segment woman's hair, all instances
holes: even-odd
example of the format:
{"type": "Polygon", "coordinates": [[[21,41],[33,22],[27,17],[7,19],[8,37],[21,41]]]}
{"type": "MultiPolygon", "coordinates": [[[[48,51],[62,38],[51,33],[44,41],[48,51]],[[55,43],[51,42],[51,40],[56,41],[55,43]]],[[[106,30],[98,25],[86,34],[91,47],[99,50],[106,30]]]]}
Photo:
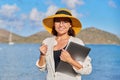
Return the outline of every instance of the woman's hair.
{"type": "MultiPolygon", "coordinates": [[[[71,25],[71,26],[68,31],[68,35],[71,36],[75,37],[75,33],[73,29],[72,28],[72,22],[70,18],[70,21],[69,21],[71,25]]],[[[56,36],[57,36],[57,31],[55,30],[55,26],[53,26],[52,29],[52,34],[56,36]]],[[[55,22],[55,20],[52,21],[55,22]]]]}

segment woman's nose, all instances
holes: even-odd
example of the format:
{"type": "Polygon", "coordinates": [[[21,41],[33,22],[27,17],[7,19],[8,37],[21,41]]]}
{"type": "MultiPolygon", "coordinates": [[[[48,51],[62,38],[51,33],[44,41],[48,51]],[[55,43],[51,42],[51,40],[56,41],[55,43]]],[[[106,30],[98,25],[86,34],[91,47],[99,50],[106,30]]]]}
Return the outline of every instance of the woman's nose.
{"type": "Polygon", "coordinates": [[[63,26],[64,24],[64,22],[62,21],[60,21],[60,26],[63,26]]]}

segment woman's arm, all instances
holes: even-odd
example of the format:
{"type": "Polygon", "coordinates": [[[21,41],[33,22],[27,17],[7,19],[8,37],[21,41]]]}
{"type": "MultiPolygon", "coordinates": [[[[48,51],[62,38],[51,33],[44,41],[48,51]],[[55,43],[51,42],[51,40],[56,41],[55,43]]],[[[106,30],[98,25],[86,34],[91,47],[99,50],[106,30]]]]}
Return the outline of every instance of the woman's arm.
{"type": "Polygon", "coordinates": [[[40,69],[45,68],[46,63],[45,59],[47,50],[47,45],[42,45],[39,50],[40,50],[40,57],[38,61],[37,60],[36,64],[40,69]]]}
{"type": "Polygon", "coordinates": [[[82,64],[83,68],[79,69],[77,69],[73,67],[74,70],[78,73],[83,75],[87,75],[91,73],[92,72],[92,68],[91,59],[88,55],[84,62],[77,61],[81,64],[82,64]]]}
{"type": "Polygon", "coordinates": [[[41,66],[45,65],[46,63],[45,59],[45,55],[40,55],[40,59],[38,61],[38,65],[41,66]]]}

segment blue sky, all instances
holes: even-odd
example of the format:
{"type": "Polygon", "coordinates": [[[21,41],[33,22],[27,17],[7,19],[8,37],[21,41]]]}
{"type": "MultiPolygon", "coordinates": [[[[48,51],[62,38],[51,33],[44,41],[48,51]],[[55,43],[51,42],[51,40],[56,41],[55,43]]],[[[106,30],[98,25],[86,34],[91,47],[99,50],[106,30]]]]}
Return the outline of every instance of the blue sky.
{"type": "Polygon", "coordinates": [[[40,31],[45,30],[43,26],[42,25],[42,19],[46,17],[47,16],[54,14],[56,10],[57,10],[60,8],[67,8],[71,10],[74,16],[78,18],[81,22],[83,27],[83,29],[90,27],[93,27],[104,30],[105,31],[110,32],[117,35],[118,36],[120,36],[120,20],[119,22],[120,16],[120,0],[0,0],[0,28],[6,29],[7,30],[11,30],[12,27],[12,32],[13,32],[22,36],[28,36],[40,31]]]}

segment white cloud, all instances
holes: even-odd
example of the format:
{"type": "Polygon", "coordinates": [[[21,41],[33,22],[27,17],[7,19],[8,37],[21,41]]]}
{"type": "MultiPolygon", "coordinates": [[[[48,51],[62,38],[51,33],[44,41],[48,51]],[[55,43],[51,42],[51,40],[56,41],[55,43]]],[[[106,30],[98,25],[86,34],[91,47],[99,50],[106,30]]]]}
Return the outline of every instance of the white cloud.
{"type": "Polygon", "coordinates": [[[66,4],[68,8],[72,8],[72,9],[76,7],[78,5],[83,5],[84,3],[84,1],[82,0],[62,0],[62,2],[66,4]]]}
{"type": "Polygon", "coordinates": [[[4,5],[1,7],[0,14],[1,12],[0,16],[4,18],[1,19],[3,19],[5,26],[12,26],[19,30],[20,29],[26,26],[26,24],[30,26],[40,26],[40,20],[44,18],[43,17],[45,14],[41,12],[38,11],[37,8],[33,8],[29,14],[27,14],[23,13],[18,15],[17,12],[19,8],[15,5],[11,5],[5,4],[7,5],[4,5]],[[13,15],[17,15],[15,16],[13,18],[13,15]],[[8,19],[5,19],[6,18],[8,19]]]}
{"type": "Polygon", "coordinates": [[[18,30],[24,27],[23,25],[26,23],[24,23],[25,19],[25,15],[23,20],[23,16],[21,17],[22,16],[17,14],[17,13],[20,9],[19,8],[16,4],[12,5],[5,4],[6,5],[2,5],[0,8],[0,20],[1,18],[0,22],[0,26],[1,28],[5,28],[9,29],[9,27],[15,27],[13,28],[18,30]]]}
{"type": "Polygon", "coordinates": [[[30,11],[30,16],[29,16],[31,20],[35,21],[39,21],[40,20],[40,16],[42,16],[36,8],[33,8],[31,12],[30,11]]]}
{"type": "Polygon", "coordinates": [[[75,9],[71,10],[72,15],[76,17],[78,17],[78,15],[79,15],[75,9]]]}
{"type": "Polygon", "coordinates": [[[16,21],[17,15],[16,14],[19,10],[19,8],[15,5],[17,4],[12,5],[4,4],[6,5],[2,5],[0,8],[0,17],[2,22],[0,22],[1,27],[5,27],[3,28],[11,26],[16,27],[17,27],[17,26],[19,23],[19,21],[16,21]]]}
{"type": "Polygon", "coordinates": [[[2,5],[0,9],[0,14],[4,16],[9,17],[13,16],[13,14],[14,14],[20,9],[15,5],[17,4],[12,5],[4,4],[6,5],[2,5]]]}
{"type": "Polygon", "coordinates": [[[117,6],[113,0],[109,0],[108,4],[110,7],[117,8],[117,6]]]}
{"type": "Polygon", "coordinates": [[[37,8],[33,8],[30,13],[29,18],[29,23],[31,27],[34,26],[42,26],[42,22],[41,24],[43,18],[45,17],[45,13],[43,12],[38,11],[37,8]]]}
{"type": "Polygon", "coordinates": [[[28,17],[29,16],[25,14],[21,14],[20,18],[22,19],[20,20],[26,20],[28,17]]]}
{"type": "Polygon", "coordinates": [[[58,7],[53,5],[50,5],[48,8],[46,14],[45,12],[46,16],[49,16],[55,14],[55,13],[58,9],[58,7]]]}
{"type": "Polygon", "coordinates": [[[90,15],[88,14],[90,13],[86,13],[82,14],[84,13],[79,13],[74,9],[71,10],[73,16],[74,16],[79,19],[80,18],[84,18],[90,15]]]}
{"type": "Polygon", "coordinates": [[[4,28],[6,26],[5,22],[1,19],[0,20],[0,28],[4,28]]]}
{"type": "Polygon", "coordinates": [[[17,14],[18,10],[19,12],[19,7],[18,6],[14,4],[15,5],[11,5],[5,4],[6,5],[2,5],[0,8],[0,28],[8,28],[8,30],[10,26],[19,31],[23,29],[24,27],[31,26],[29,27],[36,26],[40,26],[41,25],[40,21],[43,17],[43,16],[46,14],[42,15],[43,13],[38,11],[36,8],[33,8],[30,13],[31,14],[20,13],[22,14],[17,14]]]}
{"type": "Polygon", "coordinates": [[[29,21],[30,26],[42,26],[42,20],[46,17],[54,14],[58,8],[56,6],[52,5],[50,5],[47,10],[46,12],[42,12],[37,10],[37,8],[33,8],[30,13],[29,18],[29,19],[30,23],[29,21]]]}

